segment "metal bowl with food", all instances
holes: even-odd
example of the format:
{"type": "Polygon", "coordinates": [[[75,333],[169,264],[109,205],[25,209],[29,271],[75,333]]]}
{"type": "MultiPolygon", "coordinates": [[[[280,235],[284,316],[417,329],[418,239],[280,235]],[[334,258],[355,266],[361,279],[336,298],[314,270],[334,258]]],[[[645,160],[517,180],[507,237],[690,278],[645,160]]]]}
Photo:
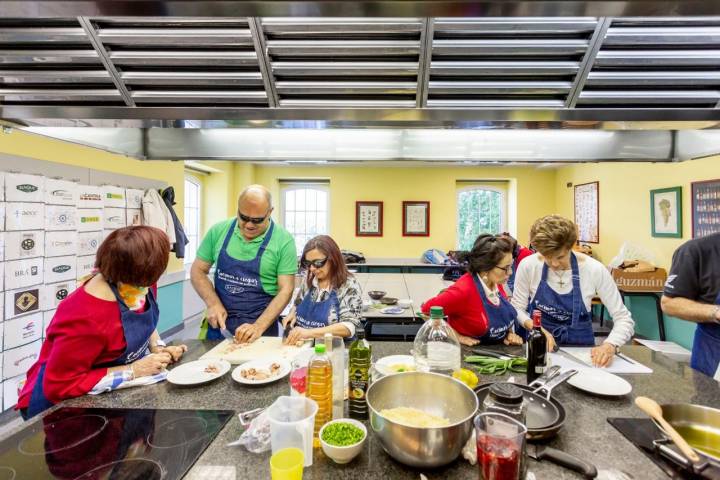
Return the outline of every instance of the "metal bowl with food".
{"type": "Polygon", "coordinates": [[[398,299],[393,297],[382,297],[380,300],[381,303],[387,305],[395,305],[398,301],[398,299]]]}
{"type": "Polygon", "coordinates": [[[470,388],[449,376],[422,372],[407,372],[382,378],[371,385],[367,393],[371,429],[378,438],[384,450],[397,461],[413,467],[430,468],[448,464],[457,458],[472,432],[472,421],[478,409],[478,398],[470,388]],[[413,426],[421,423],[434,426],[413,426]]]}

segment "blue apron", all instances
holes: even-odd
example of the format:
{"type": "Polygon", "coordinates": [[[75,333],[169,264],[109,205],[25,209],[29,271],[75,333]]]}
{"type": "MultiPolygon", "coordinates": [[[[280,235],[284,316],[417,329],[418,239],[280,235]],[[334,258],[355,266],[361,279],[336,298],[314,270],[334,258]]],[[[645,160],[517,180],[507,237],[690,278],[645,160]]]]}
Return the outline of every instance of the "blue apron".
{"type": "Polygon", "coordinates": [[[477,290],[481,298],[486,314],[488,321],[488,330],[484,336],[477,338],[483,343],[499,343],[506,338],[509,330],[516,320],[517,314],[513,306],[501,295],[499,295],[500,301],[499,305],[494,305],[487,297],[483,286],[477,276],[473,273],[473,279],[477,290]]]}
{"type": "Polygon", "coordinates": [[[580,282],[578,263],[575,255],[571,253],[572,285],[572,291],[566,294],[559,294],[548,285],[547,280],[549,267],[543,264],[542,276],[534,297],[529,306],[528,312],[531,316],[535,309],[542,311],[542,326],[551,333],[559,345],[596,345],[592,327],[592,316],[583,303],[580,282]]]}
{"type": "MultiPolygon", "coordinates": [[[[265,292],[262,285],[260,274],[260,266],[261,258],[271,238],[274,228],[274,222],[272,222],[254,259],[245,261],[232,258],[227,252],[227,246],[234,233],[237,223],[237,219],[232,222],[225,238],[217,260],[214,281],[215,291],[227,312],[226,328],[232,336],[241,324],[254,323],[272,301],[273,296],[265,292]]],[[[224,337],[220,329],[207,325],[207,331],[206,340],[222,340],[224,337]]],[[[277,320],[262,334],[268,336],[278,336],[279,324],[277,320]]]]}
{"type": "Polygon", "coordinates": [[[335,290],[331,290],[329,295],[325,300],[317,302],[312,299],[312,289],[315,287],[311,287],[296,310],[296,326],[308,329],[320,328],[330,325],[329,319],[332,307],[334,307],[338,319],[340,310],[338,297],[335,290]]]}
{"type": "MultiPolygon", "coordinates": [[[[714,323],[698,323],[695,333],[692,350],[691,363],[691,367],[717,380],[720,380],[720,324],[714,323]]],[[[720,305],[720,292],[715,301],[715,305],[720,305]]]]}
{"type": "MultiPolygon", "coordinates": [[[[145,310],[140,312],[130,310],[120,296],[115,285],[109,284],[118,303],[124,338],[126,343],[126,349],[117,359],[95,367],[109,367],[129,364],[143,357],[149,346],[150,338],[156,329],[159,318],[159,310],[157,302],[151,288],[146,296],[147,302],[145,310]]],[[[45,368],[45,363],[40,368],[31,395],[29,405],[22,414],[25,419],[30,418],[55,405],[48,400],[43,391],[43,383],[45,368]]]]}

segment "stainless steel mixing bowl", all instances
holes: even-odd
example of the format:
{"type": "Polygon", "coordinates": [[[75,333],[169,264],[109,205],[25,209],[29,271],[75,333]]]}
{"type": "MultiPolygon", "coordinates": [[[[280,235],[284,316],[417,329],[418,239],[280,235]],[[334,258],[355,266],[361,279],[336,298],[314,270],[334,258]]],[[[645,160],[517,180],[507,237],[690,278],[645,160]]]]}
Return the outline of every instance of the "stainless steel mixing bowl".
{"type": "Polygon", "coordinates": [[[473,419],[478,409],[478,399],[473,390],[462,383],[448,376],[438,374],[419,372],[407,372],[384,377],[371,385],[367,393],[371,428],[386,452],[399,462],[415,467],[428,468],[445,465],[455,460],[470,436],[473,426],[473,419]],[[451,422],[447,427],[427,428],[412,427],[394,422],[383,417],[380,412],[385,409],[391,409],[397,407],[406,407],[418,409],[434,415],[446,418],[451,422]]]}

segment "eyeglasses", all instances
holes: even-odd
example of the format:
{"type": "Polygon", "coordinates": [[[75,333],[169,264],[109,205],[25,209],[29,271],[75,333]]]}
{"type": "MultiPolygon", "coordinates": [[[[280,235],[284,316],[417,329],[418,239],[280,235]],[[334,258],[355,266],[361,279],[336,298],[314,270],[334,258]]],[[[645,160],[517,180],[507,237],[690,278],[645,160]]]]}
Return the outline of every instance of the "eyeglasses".
{"type": "Polygon", "coordinates": [[[506,274],[511,274],[513,270],[513,266],[514,265],[510,264],[505,267],[497,266],[493,267],[504,271],[505,271],[506,274]]]}
{"type": "Polygon", "coordinates": [[[246,216],[239,212],[238,213],[239,218],[242,222],[246,223],[250,222],[257,225],[263,223],[267,218],[270,213],[269,211],[265,216],[261,217],[252,217],[246,216]]]}
{"type": "Polygon", "coordinates": [[[326,258],[309,261],[310,260],[303,259],[301,263],[302,263],[303,267],[308,268],[311,266],[315,267],[317,269],[322,268],[327,262],[328,261],[328,257],[324,257],[326,258]]]}

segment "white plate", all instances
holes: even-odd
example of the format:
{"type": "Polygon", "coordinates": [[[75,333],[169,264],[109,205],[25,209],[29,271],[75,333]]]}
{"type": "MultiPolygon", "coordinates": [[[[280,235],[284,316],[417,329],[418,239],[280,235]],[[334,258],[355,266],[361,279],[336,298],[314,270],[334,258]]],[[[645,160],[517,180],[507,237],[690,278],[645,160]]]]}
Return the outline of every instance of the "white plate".
{"type": "Polygon", "coordinates": [[[384,314],[399,314],[403,313],[404,309],[402,307],[394,306],[389,306],[391,307],[386,307],[381,309],[380,312],[384,314]]]}
{"type": "Polygon", "coordinates": [[[631,384],[621,377],[598,368],[584,368],[578,370],[578,373],[570,378],[567,383],[581,390],[594,394],[604,396],[621,396],[629,394],[632,390],[631,384]]]}
{"type": "Polygon", "coordinates": [[[186,386],[189,385],[198,385],[212,381],[226,374],[231,369],[231,364],[225,360],[219,359],[203,359],[182,364],[170,370],[166,380],[173,384],[186,386]],[[218,373],[209,373],[204,371],[209,365],[214,365],[219,369],[218,373]]]}
{"type": "Polygon", "coordinates": [[[390,367],[394,365],[402,364],[415,367],[415,361],[413,356],[409,355],[392,355],[381,358],[377,361],[375,365],[375,369],[380,373],[384,375],[388,375],[392,374],[399,373],[391,370],[390,367]]]}
{"type": "Polygon", "coordinates": [[[250,385],[259,385],[272,383],[283,378],[289,374],[291,369],[290,362],[285,359],[278,357],[266,357],[268,358],[259,359],[244,363],[233,370],[232,374],[232,378],[239,383],[250,385]],[[257,381],[244,378],[240,375],[240,370],[252,368],[261,369],[269,371],[271,363],[278,363],[281,368],[277,375],[275,375],[267,379],[257,381]]]}

